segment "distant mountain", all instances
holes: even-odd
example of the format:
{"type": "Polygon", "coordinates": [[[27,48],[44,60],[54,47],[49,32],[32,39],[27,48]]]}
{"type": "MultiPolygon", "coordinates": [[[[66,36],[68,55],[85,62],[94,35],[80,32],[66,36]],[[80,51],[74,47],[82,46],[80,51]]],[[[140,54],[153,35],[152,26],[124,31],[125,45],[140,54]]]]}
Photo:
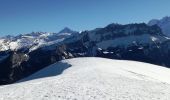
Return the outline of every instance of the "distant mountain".
{"type": "Polygon", "coordinates": [[[58,32],[59,33],[76,33],[78,32],[74,31],[67,27],[65,27],[65,28],[58,32]]]}
{"type": "Polygon", "coordinates": [[[149,21],[148,25],[157,25],[162,29],[163,33],[169,36],[170,36],[170,17],[165,17],[159,20],[160,19],[154,19],[150,21],[149,21]]]}
{"type": "Polygon", "coordinates": [[[34,32],[27,34],[23,34],[16,36],[7,36],[0,38],[0,51],[4,51],[8,50],[17,51],[23,49],[27,50],[32,51],[44,46],[51,45],[55,44],[64,40],[65,39],[74,35],[79,32],[74,31],[70,30],[72,29],[66,28],[62,30],[58,33],[54,33],[40,32],[34,32]]]}
{"type": "Polygon", "coordinates": [[[76,58],[67,60],[63,60],[59,62],[49,66],[26,78],[16,83],[18,84],[13,84],[4,86],[0,86],[0,96],[2,100],[24,100],[22,99],[31,100],[153,100],[169,100],[170,94],[170,69],[159,66],[139,62],[129,61],[116,60],[100,58],[92,57],[87,58],[86,56],[82,58],[76,58]]]}
{"type": "Polygon", "coordinates": [[[161,28],[156,25],[150,26],[144,23],[140,24],[129,24],[125,25],[117,24],[111,24],[103,28],[99,28],[89,31],[84,31],[80,33],[66,33],[64,32],[69,32],[68,29],[64,29],[63,33],[34,33],[33,32],[34,36],[26,35],[22,35],[12,38],[12,40],[3,40],[2,45],[5,49],[8,44],[13,47],[20,46],[24,48],[14,49],[9,48],[0,52],[0,66],[0,84],[12,83],[35,72],[56,62],[65,59],[80,57],[101,57],[113,59],[132,60],[139,61],[170,67],[170,40],[167,36],[162,33],[161,28]],[[33,42],[28,43],[28,41],[33,41],[38,39],[38,42],[33,42]],[[30,45],[20,45],[25,42],[30,45]],[[43,40],[43,42],[40,41],[43,40]]]}

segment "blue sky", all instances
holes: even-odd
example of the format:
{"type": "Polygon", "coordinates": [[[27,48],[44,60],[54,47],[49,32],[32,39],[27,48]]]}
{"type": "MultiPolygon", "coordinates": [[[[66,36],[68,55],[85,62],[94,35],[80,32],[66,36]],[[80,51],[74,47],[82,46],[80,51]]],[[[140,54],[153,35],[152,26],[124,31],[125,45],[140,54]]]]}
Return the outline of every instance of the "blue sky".
{"type": "Polygon", "coordinates": [[[65,27],[69,27],[73,29],[78,31],[83,30],[88,30],[93,29],[97,27],[102,27],[106,26],[106,25],[114,22],[124,24],[136,22],[146,22],[150,20],[150,19],[157,18],[159,19],[165,16],[170,16],[170,0],[0,0],[0,34],[1,36],[9,34],[14,35],[24,33],[28,33],[34,31],[59,32],[58,31],[65,27]]]}

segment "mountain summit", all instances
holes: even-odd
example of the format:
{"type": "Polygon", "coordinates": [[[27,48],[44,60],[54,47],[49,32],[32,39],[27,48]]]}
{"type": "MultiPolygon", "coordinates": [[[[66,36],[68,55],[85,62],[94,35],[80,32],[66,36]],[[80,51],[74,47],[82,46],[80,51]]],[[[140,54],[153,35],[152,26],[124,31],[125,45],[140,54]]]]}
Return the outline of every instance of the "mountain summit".
{"type": "Polygon", "coordinates": [[[66,27],[60,31],[58,32],[61,33],[75,33],[77,31],[74,31],[71,29],[67,27],[66,27]]]}

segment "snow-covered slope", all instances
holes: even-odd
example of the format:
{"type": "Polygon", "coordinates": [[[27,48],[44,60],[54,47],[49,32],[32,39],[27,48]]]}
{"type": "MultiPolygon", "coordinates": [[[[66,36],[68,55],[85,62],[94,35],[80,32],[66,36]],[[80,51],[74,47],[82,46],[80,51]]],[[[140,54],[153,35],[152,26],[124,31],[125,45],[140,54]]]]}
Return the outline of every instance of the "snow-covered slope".
{"type": "Polygon", "coordinates": [[[100,58],[75,58],[68,60],[64,60],[48,67],[40,71],[25,79],[21,80],[23,82],[17,83],[12,85],[0,86],[0,100],[95,100],[153,100],[170,100],[170,69],[159,66],[138,62],[130,61],[125,61],[115,60],[100,58]]]}
{"type": "Polygon", "coordinates": [[[150,21],[149,21],[148,25],[157,25],[162,29],[163,33],[167,35],[168,36],[170,36],[170,17],[165,17],[159,20],[157,19],[154,19],[150,21]]]}

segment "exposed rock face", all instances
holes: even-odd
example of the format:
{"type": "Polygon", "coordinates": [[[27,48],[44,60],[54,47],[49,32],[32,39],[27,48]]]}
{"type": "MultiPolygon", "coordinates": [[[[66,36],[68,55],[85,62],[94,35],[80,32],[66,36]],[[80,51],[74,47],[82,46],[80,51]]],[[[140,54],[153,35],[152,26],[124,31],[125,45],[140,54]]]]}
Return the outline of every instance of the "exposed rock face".
{"type": "Polygon", "coordinates": [[[1,60],[0,67],[1,65],[0,69],[0,73],[2,73],[0,76],[0,80],[1,78],[0,83],[2,84],[7,82],[11,83],[12,82],[16,79],[20,78],[22,76],[22,72],[24,69],[23,65],[21,64],[24,62],[28,60],[28,58],[24,53],[14,52],[8,52],[8,55],[10,55],[3,60],[2,62],[1,60]]]}
{"type": "Polygon", "coordinates": [[[68,50],[66,50],[65,46],[61,45],[54,50],[47,50],[39,49],[35,51],[31,52],[27,54],[20,52],[11,51],[9,54],[10,56],[5,59],[1,62],[0,63],[0,73],[2,73],[0,77],[0,84],[12,83],[16,81],[33,73],[43,68],[60,60],[65,59],[72,58],[73,56],[67,52],[64,52],[68,50]]]}
{"type": "Polygon", "coordinates": [[[53,44],[41,47],[33,51],[22,49],[15,51],[5,51],[1,52],[0,61],[0,73],[2,73],[0,76],[0,84],[5,84],[12,83],[37,71],[47,66],[63,59],[67,59],[75,57],[102,57],[114,59],[121,59],[141,61],[165,66],[170,68],[170,39],[162,33],[161,29],[157,25],[151,26],[146,25],[142,23],[143,24],[130,24],[126,25],[112,24],[109,25],[104,28],[100,28],[90,31],[85,31],[80,34],[77,34],[67,38],[63,41],[58,42],[53,44]]]}

